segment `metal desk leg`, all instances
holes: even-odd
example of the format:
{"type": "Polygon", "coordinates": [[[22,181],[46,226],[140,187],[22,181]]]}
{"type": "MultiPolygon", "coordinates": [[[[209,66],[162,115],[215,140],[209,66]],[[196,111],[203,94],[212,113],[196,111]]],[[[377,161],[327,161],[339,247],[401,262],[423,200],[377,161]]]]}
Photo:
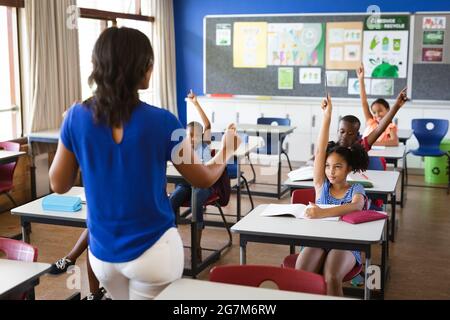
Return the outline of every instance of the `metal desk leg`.
{"type": "Polygon", "coordinates": [[[405,176],[406,176],[406,155],[405,155],[403,159],[403,164],[401,181],[401,185],[400,204],[401,208],[404,208],[404,192],[406,180],[405,176]]]}
{"type": "Polygon", "coordinates": [[[290,245],[290,253],[291,255],[296,253],[295,250],[296,249],[295,245],[290,245]]]}
{"type": "Polygon", "coordinates": [[[237,221],[238,223],[241,219],[241,185],[242,183],[241,178],[240,163],[239,159],[236,158],[237,168],[237,176],[238,174],[237,181],[237,221]]]}
{"type": "Polygon", "coordinates": [[[30,143],[31,151],[31,161],[30,170],[31,196],[31,200],[33,201],[37,199],[37,195],[36,178],[36,171],[35,156],[33,152],[33,148],[32,143],[30,143]]]}
{"type": "Polygon", "coordinates": [[[391,196],[392,217],[391,226],[390,240],[393,242],[395,241],[396,221],[396,194],[394,191],[391,196]]]}
{"type": "Polygon", "coordinates": [[[281,137],[282,137],[279,133],[278,138],[278,166],[277,185],[277,191],[278,199],[281,199],[281,180],[282,162],[281,157],[282,147],[281,145],[282,141],[281,137]]]}
{"type": "Polygon", "coordinates": [[[381,271],[382,275],[381,280],[381,296],[384,301],[385,288],[388,276],[388,253],[389,247],[388,230],[388,223],[386,223],[385,229],[383,235],[382,245],[381,266],[381,271]]]}
{"type": "Polygon", "coordinates": [[[367,252],[365,252],[366,256],[365,269],[365,281],[364,296],[364,300],[370,300],[370,291],[368,281],[369,274],[368,276],[368,270],[371,264],[371,256],[370,247],[369,247],[367,252]]]}
{"type": "Polygon", "coordinates": [[[30,242],[31,225],[30,222],[25,221],[21,216],[21,221],[22,237],[22,241],[29,244],[30,242]]]}
{"type": "Polygon", "coordinates": [[[240,263],[241,265],[245,265],[246,263],[246,245],[248,244],[241,239],[240,244],[240,263]]]}
{"type": "Polygon", "coordinates": [[[197,251],[197,247],[198,231],[196,215],[195,214],[197,205],[196,200],[195,192],[193,187],[191,187],[191,208],[192,212],[191,225],[191,266],[192,278],[196,279],[198,268],[198,264],[196,252],[197,251]]]}

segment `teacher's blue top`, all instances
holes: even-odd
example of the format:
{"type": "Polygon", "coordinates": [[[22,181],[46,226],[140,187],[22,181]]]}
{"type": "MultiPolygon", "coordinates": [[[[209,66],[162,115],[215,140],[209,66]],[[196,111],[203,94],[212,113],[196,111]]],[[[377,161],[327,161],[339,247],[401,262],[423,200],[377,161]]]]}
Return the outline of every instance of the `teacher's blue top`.
{"type": "Polygon", "coordinates": [[[111,128],[103,124],[94,122],[92,109],[80,104],[71,108],[67,114],[61,130],[61,140],[65,147],[74,154],[81,169],[88,207],[87,220],[90,250],[95,257],[103,261],[113,263],[129,262],[139,257],[153,245],[169,229],[175,226],[174,216],[166,191],[166,164],[171,158],[172,150],[184,136],[185,132],[177,118],[168,111],[151,106],[141,102],[133,112],[130,121],[124,125],[124,133],[122,142],[118,144],[114,141],[111,128]]]}

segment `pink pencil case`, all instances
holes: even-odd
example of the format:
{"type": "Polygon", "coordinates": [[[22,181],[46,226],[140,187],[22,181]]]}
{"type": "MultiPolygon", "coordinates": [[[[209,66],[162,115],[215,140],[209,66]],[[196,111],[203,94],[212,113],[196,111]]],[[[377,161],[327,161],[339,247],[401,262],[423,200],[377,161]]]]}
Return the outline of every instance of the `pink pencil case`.
{"type": "Polygon", "coordinates": [[[368,211],[359,211],[353,212],[342,217],[342,221],[344,221],[351,224],[358,224],[375,221],[379,220],[386,219],[388,218],[387,214],[376,211],[370,210],[366,210],[368,211]]]}

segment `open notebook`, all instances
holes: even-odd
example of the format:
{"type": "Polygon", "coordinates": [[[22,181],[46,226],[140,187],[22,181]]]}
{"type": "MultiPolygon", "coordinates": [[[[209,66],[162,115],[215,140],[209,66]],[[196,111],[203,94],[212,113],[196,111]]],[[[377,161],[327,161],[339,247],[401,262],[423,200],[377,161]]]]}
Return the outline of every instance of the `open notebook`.
{"type": "Polygon", "coordinates": [[[313,167],[311,166],[306,166],[308,167],[303,167],[296,170],[292,171],[288,174],[289,177],[292,182],[299,181],[304,181],[313,180],[313,167]]]}
{"type": "MultiPolygon", "coordinates": [[[[269,217],[280,216],[291,216],[300,219],[310,219],[305,216],[305,212],[308,206],[301,204],[270,204],[262,211],[261,216],[269,217]]],[[[330,217],[328,218],[318,219],[316,220],[339,221],[340,217],[330,217]]],[[[318,205],[319,207],[324,208],[331,208],[336,206],[334,205],[318,205]]]]}
{"type": "Polygon", "coordinates": [[[350,184],[360,184],[365,188],[373,188],[374,186],[374,184],[366,174],[362,173],[354,173],[356,174],[350,173],[347,178],[347,182],[350,184]]]}

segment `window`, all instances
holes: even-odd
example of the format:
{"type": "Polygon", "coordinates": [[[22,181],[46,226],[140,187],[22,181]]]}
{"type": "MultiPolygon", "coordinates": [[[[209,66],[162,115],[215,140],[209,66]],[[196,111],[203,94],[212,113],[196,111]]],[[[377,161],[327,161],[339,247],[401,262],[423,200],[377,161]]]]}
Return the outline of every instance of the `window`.
{"type": "Polygon", "coordinates": [[[2,4],[14,5],[18,3],[17,1],[0,1],[0,84],[0,141],[10,140],[19,138],[22,133],[22,125],[20,104],[20,81],[19,70],[18,47],[17,22],[17,9],[12,7],[3,6],[2,4]]]}
{"type": "MultiPolygon", "coordinates": [[[[124,26],[137,29],[141,31],[152,40],[152,24],[153,18],[141,15],[141,0],[111,0],[107,1],[101,0],[78,0],[77,4],[80,9],[80,18],[78,22],[79,34],[80,67],[82,86],[82,98],[84,100],[92,96],[92,91],[88,84],[88,79],[92,69],[91,54],[96,41],[103,30],[114,25],[120,27],[124,26]]],[[[153,81],[148,90],[140,91],[140,97],[142,101],[153,104],[153,81]]]]}

